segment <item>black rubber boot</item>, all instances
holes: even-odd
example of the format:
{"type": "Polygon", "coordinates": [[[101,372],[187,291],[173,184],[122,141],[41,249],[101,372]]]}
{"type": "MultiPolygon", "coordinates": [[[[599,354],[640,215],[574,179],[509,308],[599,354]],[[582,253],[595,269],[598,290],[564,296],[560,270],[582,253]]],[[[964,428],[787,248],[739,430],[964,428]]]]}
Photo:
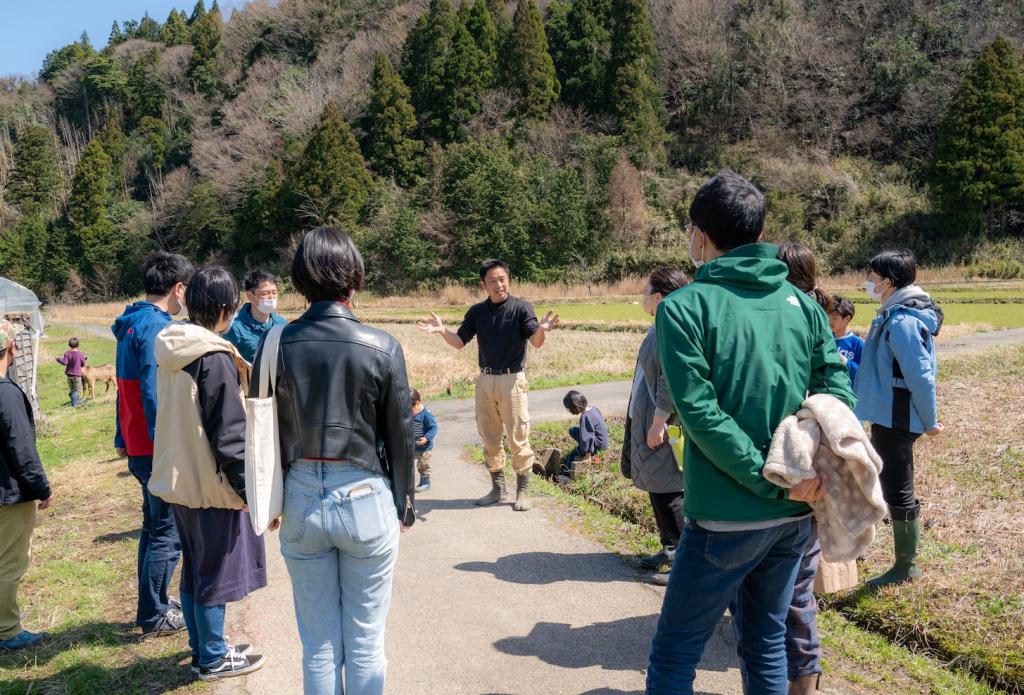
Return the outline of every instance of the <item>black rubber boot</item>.
{"type": "Polygon", "coordinates": [[[507,496],[507,491],[505,481],[504,471],[490,472],[492,483],[492,489],[490,493],[476,501],[476,506],[489,506],[505,500],[507,496]]]}

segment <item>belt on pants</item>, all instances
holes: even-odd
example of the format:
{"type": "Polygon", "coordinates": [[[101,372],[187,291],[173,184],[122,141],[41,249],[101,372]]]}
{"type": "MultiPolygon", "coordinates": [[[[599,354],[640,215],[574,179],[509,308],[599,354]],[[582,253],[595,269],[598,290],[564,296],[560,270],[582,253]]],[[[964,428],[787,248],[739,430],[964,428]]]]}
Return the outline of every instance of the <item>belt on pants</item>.
{"type": "Polygon", "coordinates": [[[494,369],[486,367],[481,369],[481,374],[492,375],[502,375],[518,373],[523,370],[515,370],[510,368],[506,369],[494,369]]]}

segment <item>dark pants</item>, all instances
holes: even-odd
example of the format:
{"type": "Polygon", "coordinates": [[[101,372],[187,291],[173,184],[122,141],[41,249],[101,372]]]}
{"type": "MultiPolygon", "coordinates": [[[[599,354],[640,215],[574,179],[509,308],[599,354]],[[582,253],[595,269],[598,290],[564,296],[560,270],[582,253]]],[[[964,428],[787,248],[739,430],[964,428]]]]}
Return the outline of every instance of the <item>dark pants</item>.
{"type": "Polygon", "coordinates": [[[737,611],[734,617],[740,637],[739,643],[750,692],[760,695],[786,695],[788,689],[785,640],[787,616],[799,567],[812,522],[807,518],[763,530],[730,532],[711,532],[689,521],[685,526],[672,570],[651,652],[647,678],[647,692],[652,695],[692,694],[696,670],[705,646],[730,602],[736,600],[737,611]]]}
{"type": "Polygon", "coordinates": [[[666,548],[677,548],[682,534],[684,492],[659,493],[651,492],[649,494],[662,546],[666,548]]]}
{"type": "MultiPolygon", "coordinates": [[[[817,521],[811,516],[811,531],[806,542],[793,589],[793,596],[787,613],[785,641],[788,681],[798,681],[801,677],[819,674],[823,672],[820,662],[821,656],[821,646],[817,626],[817,600],[813,592],[815,578],[820,562],[821,549],[817,521]]],[[[744,668],[743,651],[737,623],[733,622],[733,627],[737,642],[737,652],[740,658],[742,680],[746,684],[747,676],[744,668]]],[[[730,613],[735,616],[739,609],[735,601],[730,604],[730,613]]],[[[749,687],[745,687],[744,692],[750,692],[749,687]]]]}
{"type": "Polygon", "coordinates": [[[813,591],[815,577],[820,563],[821,549],[816,520],[812,517],[811,532],[806,543],[786,621],[786,650],[789,681],[795,681],[802,677],[822,673],[821,660],[821,646],[817,625],[818,603],[813,591]]]}
{"type": "Polygon", "coordinates": [[[148,492],[148,484],[152,469],[152,456],[139,457],[129,457],[128,468],[142,486],[142,511],[143,517],[137,557],[138,601],[136,624],[141,627],[151,627],[166,611],[169,605],[168,591],[172,576],[180,556],[180,544],[171,506],[148,492]]]}
{"type": "Polygon", "coordinates": [[[575,462],[582,457],[579,447],[579,440],[580,434],[579,427],[575,426],[569,428],[569,435],[577,442],[577,446],[574,448],[562,459],[559,473],[560,475],[571,476],[574,470],[575,462]]]}
{"type": "Polygon", "coordinates": [[[873,423],[871,430],[871,441],[883,462],[880,481],[884,499],[889,507],[892,519],[909,521],[916,517],[917,503],[914,493],[914,467],[913,446],[921,434],[884,427],[873,423]]]}

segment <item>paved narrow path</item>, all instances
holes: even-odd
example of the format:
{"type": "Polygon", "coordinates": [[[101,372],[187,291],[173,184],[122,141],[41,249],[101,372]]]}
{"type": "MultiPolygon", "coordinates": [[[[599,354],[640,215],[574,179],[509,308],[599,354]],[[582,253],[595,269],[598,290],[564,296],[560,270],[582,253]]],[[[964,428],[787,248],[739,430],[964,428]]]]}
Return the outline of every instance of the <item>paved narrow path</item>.
{"type": "MultiPolygon", "coordinates": [[[[419,521],[402,539],[388,628],[388,693],[443,694],[553,694],[620,695],[643,692],[648,651],[662,601],[663,589],[644,583],[644,576],[606,549],[562,524],[554,502],[536,497],[533,511],[514,513],[511,503],[478,509],[472,504],[490,485],[484,467],[464,462],[465,445],[478,442],[472,401],[440,401],[430,405],[442,426],[434,457],[433,490],[418,498],[419,521]]],[[[252,641],[267,657],[266,667],[252,676],[218,683],[213,692],[288,695],[302,693],[301,652],[293,610],[290,584],[275,534],[267,535],[269,586],[228,609],[230,632],[237,641],[252,641]]],[[[730,695],[741,692],[733,648],[726,640],[728,628],[726,616],[707,647],[695,686],[699,693],[730,695]]],[[[976,334],[938,344],[942,356],[1024,342],[1024,328],[976,334]]],[[[587,397],[609,415],[623,413],[630,383],[622,381],[585,386],[587,397]]],[[[563,389],[531,393],[530,408],[533,421],[564,419],[563,389]]],[[[836,694],[852,692],[830,678],[825,692],[836,694]]]]}
{"type": "MultiPolygon", "coordinates": [[[[445,401],[430,405],[442,426],[434,456],[433,489],[417,499],[420,519],[402,539],[388,628],[388,693],[614,694],[642,692],[649,647],[663,597],[663,589],[643,583],[644,576],[598,544],[559,524],[551,501],[536,499],[533,511],[513,512],[511,503],[477,509],[472,501],[486,492],[490,484],[484,467],[464,462],[464,446],[477,441],[472,401],[445,401]]],[[[233,635],[244,635],[269,655],[264,669],[242,681],[221,683],[216,692],[265,694],[301,693],[301,653],[291,600],[291,588],[276,537],[267,536],[270,586],[228,609],[233,635]]],[[[723,625],[708,647],[697,684],[699,692],[739,693],[739,678],[732,649],[721,638],[723,625]]],[[[586,386],[587,396],[609,414],[622,413],[629,387],[628,381],[586,386]]],[[[536,421],[566,417],[560,401],[565,389],[531,393],[531,418],[536,421]]]]}
{"type": "MultiPolygon", "coordinates": [[[[451,400],[430,404],[442,427],[434,455],[433,489],[418,498],[419,521],[402,539],[388,628],[388,693],[570,694],[607,695],[643,692],[648,651],[663,597],[663,589],[644,583],[644,576],[601,546],[560,523],[554,502],[539,498],[531,512],[516,513],[509,504],[477,509],[472,501],[487,491],[489,483],[484,467],[464,461],[465,445],[478,442],[472,400],[451,400]]],[[[228,609],[233,634],[247,637],[269,656],[265,668],[250,677],[218,684],[216,693],[301,694],[301,652],[291,600],[291,587],[275,535],[267,541],[270,586],[228,609]]],[[[729,695],[742,692],[733,647],[726,641],[728,616],[724,618],[706,650],[695,687],[701,693],[729,695]]],[[[1024,342],[1024,328],[971,335],[938,345],[944,355],[1024,342]]],[[[587,397],[609,415],[623,413],[628,395],[628,380],[585,386],[587,397]]],[[[567,418],[560,400],[566,388],[531,393],[531,418],[534,422],[567,418]]],[[[832,681],[827,693],[849,692],[844,685],[832,681]]]]}

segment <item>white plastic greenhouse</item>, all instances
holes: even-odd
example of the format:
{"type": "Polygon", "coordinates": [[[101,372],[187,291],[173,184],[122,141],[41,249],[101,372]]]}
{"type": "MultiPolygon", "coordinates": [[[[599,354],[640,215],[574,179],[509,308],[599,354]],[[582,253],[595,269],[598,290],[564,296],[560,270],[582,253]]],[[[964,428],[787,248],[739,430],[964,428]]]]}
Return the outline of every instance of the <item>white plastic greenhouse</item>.
{"type": "Polygon", "coordinates": [[[17,355],[10,375],[29,397],[36,422],[41,422],[36,386],[40,340],[43,336],[44,321],[40,309],[41,303],[33,292],[19,284],[0,276],[0,316],[24,328],[16,337],[17,355]]]}

